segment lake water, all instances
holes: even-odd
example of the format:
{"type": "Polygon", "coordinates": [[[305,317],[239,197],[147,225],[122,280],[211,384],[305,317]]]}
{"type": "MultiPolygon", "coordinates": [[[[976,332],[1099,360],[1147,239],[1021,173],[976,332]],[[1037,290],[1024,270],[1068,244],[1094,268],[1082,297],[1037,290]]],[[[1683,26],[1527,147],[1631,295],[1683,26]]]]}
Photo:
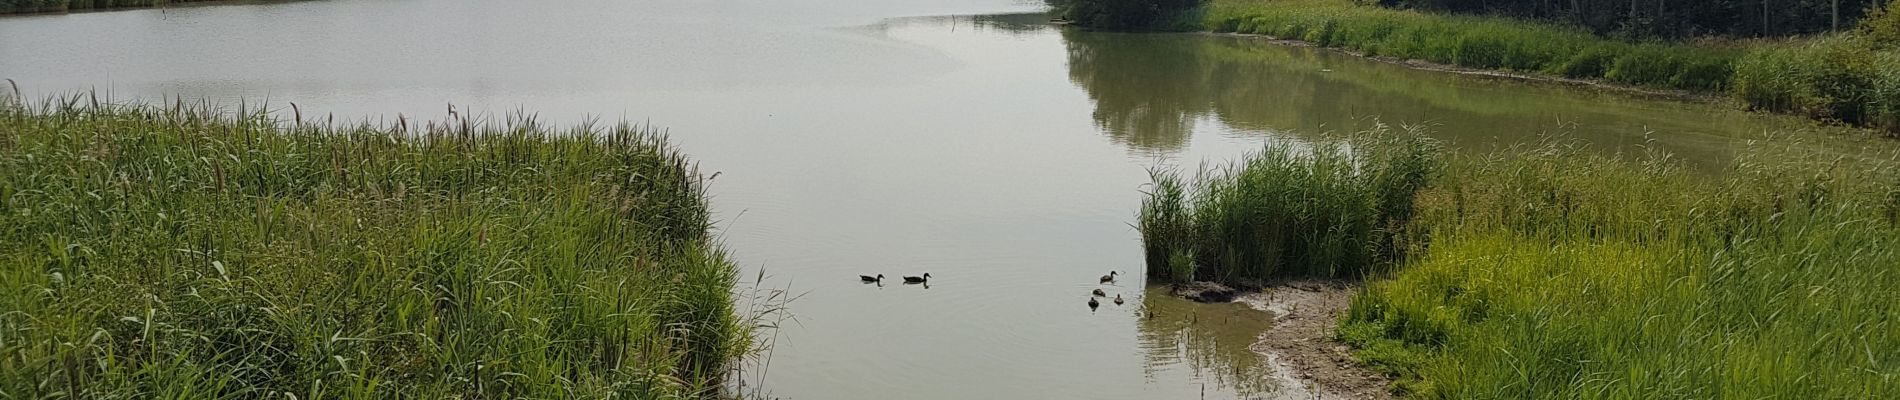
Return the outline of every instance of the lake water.
{"type": "Polygon", "coordinates": [[[266,101],[274,108],[297,103],[307,118],[365,119],[444,118],[448,104],[497,115],[526,109],[553,123],[628,120],[668,127],[675,141],[718,176],[712,187],[725,241],[749,272],[764,268],[768,285],[804,294],[790,306],[796,317],[779,331],[768,369],[748,371],[747,385],[786,399],[1208,399],[1299,397],[1299,388],[1277,388],[1270,365],[1248,348],[1268,317],[1239,305],[1195,305],[1144,291],[1138,235],[1130,226],[1149,167],[1228,160],[1270,141],[1307,141],[1319,132],[1360,129],[1374,123],[1426,125],[1459,149],[1536,142],[1542,132],[1560,133],[1611,152],[1661,147],[1697,164],[1715,164],[1735,153],[1738,140],[1797,121],[1746,114],[1714,106],[1646,100],[1615,93],[1430,72],[1252,39],[1211,35],[1093,33],[1047,26],[1039,3],[1004,0],[763,0],[659,1],[338,0],[213,6],[0,18],[0,78],[15,78],[29,97],[93,90],[115,100],[205,99],[224,104],[266,101]],[[1131,301],[1091,311],[1085,304],[1097,277],[1112,270],[1135,273],[1106,289],[1131,301]],[[931,286],[860,284],[858,274],[919,275],[933,275],[931,286]]]}

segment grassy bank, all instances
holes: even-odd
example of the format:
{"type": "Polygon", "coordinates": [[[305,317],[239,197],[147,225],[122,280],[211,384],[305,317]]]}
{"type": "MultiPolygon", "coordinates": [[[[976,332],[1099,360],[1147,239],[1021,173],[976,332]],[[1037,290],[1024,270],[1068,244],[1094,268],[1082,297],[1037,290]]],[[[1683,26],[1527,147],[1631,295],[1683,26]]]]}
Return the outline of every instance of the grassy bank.
{"type": "Polygon", "coordinates": [[[1209,3],[1204,22],[1207,30],[1264,35],[1310,42],[1321,46],[1347,48],[1369,55],[1421,60],[1473,68],[1509,70],[1575,78],[1605,79],[1613,82],[1657,88],[1714,91],[1728,88],[1733,65],[1747,50],[1737,44],[1681,43],[1636,44],[1603,38],[1581,28],[1492,17],[1439,14],[1362,5],[1343,0],[1217,0],[1209,3]]]}
{"type": "Polygon", "coordinates": [[[463,119],[382,127],[291,124],[256,113],[220,113],[189,107],[117,106],[76,99],[0,106],[0,308],[0,398],[680,398],[713,393],[732,360],[749,347],[749,336],[733,310],[734,268],[711,237],[701,180],[691,164],[650,129],[628,126],[556,129],[520,120],[489,127],[463,119]]]}
{"type": "MultiPolygon", "coordinates": [[[[1355,298],[1340,334],[1364,361],[1399,379],[1397,391],[1425,398],[1893,398],[1900,394],[1900,272],[1891,267],[1900,265],[1900,165],[1891,151],[1874,158],[1756,152],[1718,179],[1683,170],[1665,156],[1610,157],[1565,142],[1491,154],[1446,153],[1443,164],[1415,198],[1416,213],[1407,230],[1413,239],[1393,268],[1355,298]]],[[[1330,219],[1331,207],[1313,207],[1289,217],[1308,220],[1330,219]]],[[[1337,195],[1308,196],[1318,202],[1337,195]]]]}
{"type": "Polygon", "coordinates": [[[15,13],[60,12],[104,9],[125,8],[160,7],[171,4],[194,2],[211,1],[216,0],[0,0],[0,14],[15,13]]]}
{"type": "Polygon", "coordinates": [[[1577,27],[1496,17],[1430,13],[1357,4],[1346,0],[1213,0],[1205,6],[1202,29],[1218,32],[1257,34],[1358,51],[1368,55],[1420,60],[1472,68],[1502,70],[1580,79],[1596,79],[1634,86],[1730,95],[1752,108],[1804,114],[1820,119],[1880,128],[1900,133],[1900,66],[1900,52],[1887,46],[1875,26],[1900,24],[1900,15],[1873,15],[1862,24],[1870,28],[1821,38],[1747,42],[1705,40],[1634,43],[1606,38],[1577,27]]]}

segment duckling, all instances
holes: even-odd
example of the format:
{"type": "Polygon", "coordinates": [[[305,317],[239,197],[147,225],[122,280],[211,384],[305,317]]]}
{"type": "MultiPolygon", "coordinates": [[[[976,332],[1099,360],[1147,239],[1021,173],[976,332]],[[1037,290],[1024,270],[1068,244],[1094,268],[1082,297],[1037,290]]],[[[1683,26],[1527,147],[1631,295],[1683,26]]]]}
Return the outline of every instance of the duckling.
{"type": "Polygon", "coordinates": [[[1117,271],[1111,271],[1111,273],[1107,275],[1102,276],[1100,279],[1100,283],[1113,283],[1116,277],[1117,271]]]}
{"type": "Polygon", "coordinates": [[[1094,295],[1092,296],[1105,297],[1106,295],[1105,293],[1102,289],[1098,288],[1093,290],[1092,294],[1094,295]]]}
{"type": "Polygon", "coordinates": [[[1087,303],[1091,309],[1093,311],[1100,306],[1100,302],[1095,298],[1091,297],[1087,303]]]}
{"type": "Polygon", "coordinates": [[[1117,294],[1113,301],[1115,304],[1119,306],[1124,304],[1124,300],[1120,294],[1117,294]]]}
{"type": "Polygon", "coordinates": [[[885,275],[879,274],[874,277],[869,275],[860,275],[861,281],[867,283],[881,282],[882,278],[883,280],[885,275]]]}
{"type": "Polygon", "coordinates": [[[926,283],[928,279],[931,275],[928,273],[924,273],[921,277],[915,276],[907,276],[903,277],[904,281],[908,284],[921,283],[926,283]]]}

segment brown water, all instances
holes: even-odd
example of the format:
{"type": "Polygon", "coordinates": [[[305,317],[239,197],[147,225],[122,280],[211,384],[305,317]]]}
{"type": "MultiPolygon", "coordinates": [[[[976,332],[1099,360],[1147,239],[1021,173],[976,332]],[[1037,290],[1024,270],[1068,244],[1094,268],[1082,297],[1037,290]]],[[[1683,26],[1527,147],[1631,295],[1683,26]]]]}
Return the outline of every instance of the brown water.
{"type": "Polygon", "coordinates": [[[498,114],[524,108],[556,123],[626,119],[670,127],[675,141],[719,175],[713,188],[725,239],[747,269],[764,268],[770,285],[801,292],[762,378],[747,383],[788,399],[1214,399],[1281,396],[1263,360],[1246,348],[1266,324],[1264,315],[1232,305],[1200,306],[1146,293],[1138,273],[1106,289],[1131,301],[1092,311],[1084,304],[1102,273],[1142,270],[1137,234],[1129,227],[1149,167],[1232,158],[1271,140],[1300,141],[1319,131],[1353,129],[1374,122],[1428,124],[1461,149],[1535,141],[1537,132],[1562,132],[1610,151],[1633,151],[1650,144],[1711,165],[1734,153],[1736,140],[1790,122],[1701,105],[1641,100],[1618,94],[1427,72],[1325,52],[1212,35],[1091,33],[1050,27],[1040,15],[893,17],[1037,10],[1040,3],[1005,0],[727,0],[679,2],[584,0],[556,3],[489,0],[338,0],[0,18],[0,77],[17,79],[29,97],[92,89],[120,100],[204,99],[229,104],[243,98],[346,119],[442,118],[447,104],[498,114]],[[918,275],[934,276],[931,287],[859,284],[857,274],[918,275]]]}

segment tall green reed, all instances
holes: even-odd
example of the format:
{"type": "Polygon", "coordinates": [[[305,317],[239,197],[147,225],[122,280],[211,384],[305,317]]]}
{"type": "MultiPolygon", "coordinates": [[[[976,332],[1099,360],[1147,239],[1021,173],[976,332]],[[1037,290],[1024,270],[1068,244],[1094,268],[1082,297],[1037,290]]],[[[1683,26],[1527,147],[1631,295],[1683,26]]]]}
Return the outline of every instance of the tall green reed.
{"type": "Polygon", "coordinates": [[[117,105],[73,95],[0,109],[0,311],[0,394],[35,398],[476,397],[673,398],[715,396],[734,360],[752,350],[752,323],[733,309],[736,269],[712,237],[701,174],[655,129],[635,125],[550,127],[521,116],[490,124],[462,113],[440,122],[344,125],[278,120],[261,110],[228,112],[201,105],[117,105]]]}
{"type": "Polygon", "coordinates": [[[1188,181],[1172,170],[1152,171],[1154,181],[1137,219],[1142,233],[1149,277],[1171,281],[1200,280],[1244,282],[1289,276],[1362,276],[1401,258],[1408,245],[1405,229],[1413,215],[1412,196],[1426,185],[1436,164],[1436,144],[1414,130],[1397,130],[1383,127],[1341,140],[1322,141],[1298,147],[1277,142],[1237,162],[1212,170],[1204,170],[1188,181]]]}

